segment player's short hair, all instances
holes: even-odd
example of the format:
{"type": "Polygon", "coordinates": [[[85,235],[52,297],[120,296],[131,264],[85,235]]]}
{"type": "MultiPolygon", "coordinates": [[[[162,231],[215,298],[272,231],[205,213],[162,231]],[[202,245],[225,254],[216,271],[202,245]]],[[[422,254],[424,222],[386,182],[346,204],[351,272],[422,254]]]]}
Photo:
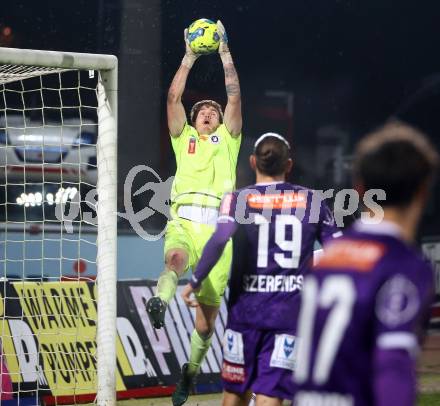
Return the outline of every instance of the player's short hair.
{"type": "Polygon", "coordinates": [[[380,203],[384,206],[398,206],[403,207],[408,205],[423,185],[430,182],[434,176],[439,165],[439,155],[435,148],[425,135],[418,130],[400,121],[394,121],[387,124],[368,135],[358,144],[355,155],[353,169],[354,180],[362,183],[365,190],[374,189],[383,189],[386,194],[386,200],[380,203]]]}
{"type": "Polygon", "coordinates": [[[256,165],[259,171],[263,174],[271,176],[281,175],[281,174],[285,173],[287,163],[290,157],[290,145],[286,139],[277,133],[265,133],[257,139],[254,145],[254,154],[256,157],[256,165]]]}
{"type": "Polygon", "coordinates": [[[194,104],[191,110],[190,115],[190,120],[193,125],[196,121],[198,114],[202,107],[207,106],[208,106],[212,107],[216,109],[219,115],[219,119],[220,123],[223,123],[223,112],[222,108],[220,104],[212,100],[203,100],[194,104]]]}

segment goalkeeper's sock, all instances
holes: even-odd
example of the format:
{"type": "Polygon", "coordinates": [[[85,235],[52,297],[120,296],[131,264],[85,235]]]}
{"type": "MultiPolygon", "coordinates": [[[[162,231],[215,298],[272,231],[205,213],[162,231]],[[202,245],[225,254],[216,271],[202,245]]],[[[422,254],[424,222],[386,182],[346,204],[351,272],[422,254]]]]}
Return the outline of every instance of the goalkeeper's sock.
{"type": "Polygon", "coordinates": [[[174,271],[170,270],[164,270],[159,277],[157,285],[156,294],[160,299],[168,305],[170,301],[174,296],[177,288],[178,280],[178,276],[174,271]]]}
{"type": "Polygon", "coordinates": [[[195,328],[191,336],[191,352],[189,362],[188,370],[188,374],[195,376],[199,372],[201,364],[203,361],[210,346],[212,340],[212,336],[205,338],[201,337],[195,328]]]}

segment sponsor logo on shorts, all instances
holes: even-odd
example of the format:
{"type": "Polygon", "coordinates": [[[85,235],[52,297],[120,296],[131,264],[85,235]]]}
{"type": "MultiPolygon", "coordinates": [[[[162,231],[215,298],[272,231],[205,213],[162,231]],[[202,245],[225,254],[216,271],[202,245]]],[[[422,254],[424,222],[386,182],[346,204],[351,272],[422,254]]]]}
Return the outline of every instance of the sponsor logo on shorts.
{"type": "Polygon", "coordinates": [[[246,374],[245,373],[245,368],[242,366],[234,365],[229,363],[225,361],[223,361],[222,370],[222,379],[229,382],[238,383],[244,383],[245,381],[246,374]]]}
{"type": "Polygon", "coordinates": [[[263,292],[291,292],[300,291],[302,288],[303,279],[303,275],[245,275],[243,281],[243,287],[245,291],[250,292],[254,292],[258,293],[263,292]]]}
{"type": "Polygon", "coordinates": [[[294,399],[293,406],[329,406],[327,405],[336,406],[354,406],[354,398],[350,395],[345,395],[337,393],[319,392],[310,391],[306,392],[305,391],[301,391],[296,394],[294,399]]]}
{"type": "Polygon", "coordinates": [[[244,360],[243,341],[242,334],[238,332],[234,331],[230,329],[226,329],[224,336],[223,345],[223,355],[225,360],[231,362],[229,363],[244,365],[244,360]]]}
{"type": "Polygon", "coordinates": [[[270,365],[272,367],[276,367],[290,370],[294,371],[295,370],[297,346],[297,339],[295,336],[286,334],[276,334],[275,339],[274,348],[271,356],[270,365]]]}

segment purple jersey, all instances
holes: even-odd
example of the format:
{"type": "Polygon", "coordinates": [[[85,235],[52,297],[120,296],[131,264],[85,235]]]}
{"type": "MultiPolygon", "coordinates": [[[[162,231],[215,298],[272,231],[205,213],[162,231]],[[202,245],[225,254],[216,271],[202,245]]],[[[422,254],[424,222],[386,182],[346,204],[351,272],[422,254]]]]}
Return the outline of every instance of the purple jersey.
{"type": "Polygon", "coordinates": [[[230,284],[230,292],[228,306],[228,324],[231,328],[251,326],[256,329],[285,329],[294,330],[300,301],[299,294],[307,264],[312,260],[315,240],[322,242],[340,233],[335,225],[332,213],[325,202],[311,190],[289,183],[256,184],[237,191],[224,197],[220,210],[219,222],[226,221],[235,222],[236,226],[230,284]]]}
{"type": "Polygon", "coordinates": [[[416,353],[423,328],[429,314],[429,309],[433,296],[433,272],[431,267],[421,255],[399,238],[399,232],[395,224],[384,222],[380,225],[364,225],[359,222],[343,237],[328,244],[321,259],[305,279],[297,335],[301,338],[295,375],[296,388],[294,402],[295,406],[329,404],[340,406],[367,406],[389,404],[412,405],[412,399],[390,401],[390,397],[399,396],[399,392],[415,385],[412,381],[414,362],[412,355],[416,353]],[[380,374],[391,379],[386,386],[378,378],[380,374]],[[391,361],[385,369],[380,362],[385,358],[391,361]]]}

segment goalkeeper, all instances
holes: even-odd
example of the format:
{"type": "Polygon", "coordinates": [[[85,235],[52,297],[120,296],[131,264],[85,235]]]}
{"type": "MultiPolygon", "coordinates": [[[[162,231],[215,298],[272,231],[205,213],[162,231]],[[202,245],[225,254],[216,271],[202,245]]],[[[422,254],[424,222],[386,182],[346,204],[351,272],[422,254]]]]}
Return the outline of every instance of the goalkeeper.
{"type": "MultiPolygon", "coordinates": [[[[224,68],[227,102],[224,113],[220,105],[213,100],[204,100],[197,103],[192,107],[190,115],[190,125],[187,121],[182,99],[188,74],[198,57],[189,47],[187,29],[184,34],[186,51],[180,66],[175,75],[169,89],[167,101],[167,116],[172,145],[176,160],[177,169],[171,192],[171,219],[167,225],[164,250],[165,268],[158,280],[156,294],[146,303],[147,312],[154,328],[164,327],[165,312],[167,305],[175,294],[179,278],[191,267],[193,270],[199,259],[205,245],[214,231],[219,207],[223,193],[234,190],[236,175],[236,166],[241,140],[242,118],[239,79],[228,47],[226,34],[222,23],[218,20],[217,27],[220,37],[219,54],[224,68]]],[[[204,282],[197,296],[199,305],[196,310],[195,328],[191,337],[191,350],[189,362],[182,366],[182,376],[172,397],[174,406],[179,406],[186,402],[194,379],[209,348],[223,293],[227,284],[232,255],[232,245],[229,241],[222,257],[204,282]]]]}

